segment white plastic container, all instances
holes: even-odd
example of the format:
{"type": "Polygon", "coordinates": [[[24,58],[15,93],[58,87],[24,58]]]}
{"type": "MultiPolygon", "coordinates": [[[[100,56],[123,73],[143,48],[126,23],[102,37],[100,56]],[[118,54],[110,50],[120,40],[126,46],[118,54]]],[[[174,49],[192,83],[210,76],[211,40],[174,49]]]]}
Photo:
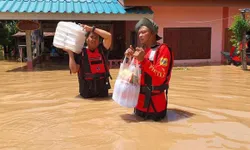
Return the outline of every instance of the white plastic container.
{"type": "Polygon", "coordinates": [[[83,47],[85,42],[85,35],[86,33],[81,26],[77,24],[72,22],[68,22],[60,21],[57,25],[57,26],[53,41],[53,45],[58,48],[71,50],[72,51],[77,54],[81,53],[83,47]]]}

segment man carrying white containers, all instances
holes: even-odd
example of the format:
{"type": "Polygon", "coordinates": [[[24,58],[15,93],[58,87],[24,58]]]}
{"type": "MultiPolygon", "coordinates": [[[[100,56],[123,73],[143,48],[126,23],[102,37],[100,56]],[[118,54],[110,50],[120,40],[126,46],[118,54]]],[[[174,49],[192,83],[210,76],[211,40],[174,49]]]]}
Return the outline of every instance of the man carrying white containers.
{"type": "Polygon", "coordinates": [[[109,72],[107,54],[108,56],[108,51],[111,45],[112,39],[110,33],[104,30],[97,28],[94,26],[82,25],[78,25],[74,23],[68,22],[59,22],[57,26],[56,32],[54,38],[53,45],[59,48],[61,48],[68,53],[69,57],[69,66],[71,73],[77,73],[78,75],[79,87],[79,91],[80,95],[84,98],[103,97],[108,97],[108,89],[111,89],[109,79],[110,75],[109,72]],[[85,48],[84,44],[88,45],[85,48]],[[103,39],[101,42],[101,38],[103,39]]]}

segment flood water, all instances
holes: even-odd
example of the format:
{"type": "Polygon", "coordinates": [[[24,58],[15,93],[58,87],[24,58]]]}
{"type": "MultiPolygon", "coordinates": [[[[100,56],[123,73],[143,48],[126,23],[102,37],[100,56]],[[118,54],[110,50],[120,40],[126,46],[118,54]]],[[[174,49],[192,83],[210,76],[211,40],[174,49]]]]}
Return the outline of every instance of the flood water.
{"type": "MultiPolygon", "coordinates": [[[[169,93],[169,101],[167,117],[161,122],[143,121],[133,115],[133,109],[124,108],[115,103],[111,98],[101,99],[83,99],[78,96],[78,83],[76,75],[70,75],[67,65],[55,66],[47,64],[37,66],[34,71],[27,71],[23,67],[25,63],[16,62],[0,61],[0,149],[17,150],[15,149],[30,150],[41,150],[45,149],[52,150],[60,150],[64,149],[75,150],[139,150],[143,149],[152,150],[239,150],[250,150],[250,71],[243,72],[241,68],[232,66],[218,66],[190,67],[182,69],[175,68],[172,74],[172,78],[169,93]]],[[[118,70],[113,68],[111,71],[113,77],[112,84],[113,86],[118,70]]]]}

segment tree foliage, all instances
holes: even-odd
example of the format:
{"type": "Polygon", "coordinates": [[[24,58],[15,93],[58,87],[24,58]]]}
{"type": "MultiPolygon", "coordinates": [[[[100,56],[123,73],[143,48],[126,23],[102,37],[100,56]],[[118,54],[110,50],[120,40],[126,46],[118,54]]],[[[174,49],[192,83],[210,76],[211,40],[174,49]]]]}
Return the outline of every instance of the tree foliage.
{"type": "Polygon", "coordinates": [[[17,33],[18,30],[16,26],[17,22],[15,21],[1,21],[0,24],[0,45],[7,46],[14,46],[14,38],[11,36],[16,33],[17,33]]]}
{"type": "Polygon", "coordinates": [[[236,15],[235,17],[234,15],[234,20],[230,28],[229,28],[232,32],[233,34],[231,38],[231,42],[232,42],[234,46],[238,46],[238,45],[242,40],[244,32],[246,32],[250,30],[250,21],[249,16],[248,18],[247,16],[245,21],[241,15],[236,15]]]}

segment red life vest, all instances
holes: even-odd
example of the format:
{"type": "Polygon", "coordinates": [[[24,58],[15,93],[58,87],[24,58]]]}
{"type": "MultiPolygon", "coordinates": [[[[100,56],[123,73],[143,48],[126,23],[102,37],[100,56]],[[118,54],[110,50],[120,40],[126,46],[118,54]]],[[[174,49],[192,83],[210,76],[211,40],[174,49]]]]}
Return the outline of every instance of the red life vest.
{"type": "Polygon", "coordinates": [[[138,104],[137,109],[142,110],[147,110],[147,114],[148,112],[153,113],[158,113],[162,111],[162,108],[166,109],[166,106],[162,106],[163,104],[167,105],[167,103],[166,99],[162,100],[158,99],[153,102],[152,97],[153,96],[162,94],[165,90],[166,97],[167,99],[168,90],[169,86],[169,82],[173,65],[173,56],[171,48],[169,47],[165,44],[161,44],[161,45],[154,48],[151,48],[151,51],[155,51],[155,53],[154,60],[150,62],[153,64],[159,59],[158,56],[159,50],[160,50],[162,46],[167,46],[169,50],[170,54],[170,64],[168,68],[168,72],[167,73],[164,81],[161,85],[161,83],[152,82],[152,77],[148,74],[145,72],[141,75],[144,75],[144,81],[140,82],[142,83],[141,88],[140,94],[146,95],[145,96],[145,98],[141,99],[139,97],[139,102],[137,103],[140,103],[140,101],[144,101],[144,105],[139,105],[138,104]],[[153,111],[149,109],[151,105],[152,109],[153,107],[153,111]]]}
{"type": "Polygon", "coordinates": [[[106,78],[110,77],[109,70],[107,66],[107,60],[106,60],[102,50],[101,50],[97,48],[93,51],[90,50],[86,48],[83,48],[82,56],[82,60],[80,66],[81,66],[79,72],[80,75],[83,79],[88,80],[99,79],[106,78]]]}
{"type": "MultiPolygon", "coordinates": [[[[232,46],[230,52],[230,56],[232,59],[233,60],[237,62],[241,62],[241,56],[240,52],[238,52],[238,55],[237,52],[238,51],[242,51],[243,47],[242,43],[240,43],[238,49],[234,46],[232,46]]],[[[247,52],[248,49],[248,43],[245,44],[246,50],[247,52]]]]}

